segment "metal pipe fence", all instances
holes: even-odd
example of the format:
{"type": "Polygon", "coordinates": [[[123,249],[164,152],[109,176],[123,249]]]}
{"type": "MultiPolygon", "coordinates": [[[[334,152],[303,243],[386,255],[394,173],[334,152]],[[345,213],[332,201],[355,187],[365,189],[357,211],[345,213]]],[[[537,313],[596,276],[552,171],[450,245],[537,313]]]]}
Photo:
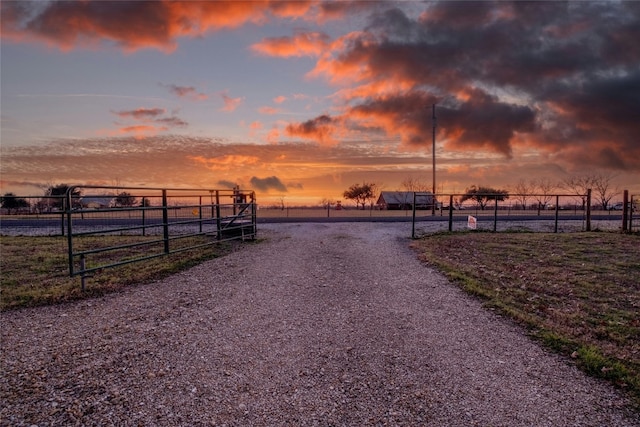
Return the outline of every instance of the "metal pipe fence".
{"type": "Polygon", "coordinates": [[[65,220],[68,251],[69,276],[80,275],[83,279],[94,272],[103,269],[132,263],[204,247],[224,241],[239,239],[254,239],[256,235],[256,200],[254,191],[226,190],[177,189],[137,187],[74,186],[69,188],[65,197],[65,220]]]}
{"type": "MultiPolygon", "coordinates": [[[[606,230],[613,231],[635,231],[640,229],[640,211],[637,207],[640,203],[640,196],[634,195],[628,197],[625,189],[622,203],[612,203],[605,208],[593,204],[591,189],[582,195],[570,194],[509,194],[507,200],[500,200],[500,194],[484,194],[482,200],[468,200],[461,202],[463,194],[450,194],[438,195],[439,215],[447,216],[446,227],[442,224],[438,229],[430,225],[429,232],[440,231],[459,231],[473,229],[488,231],[543,231],[548,232],[606,230]]],[[[413,209],[412,235],[414,239],[419,231],[419,223],[435,219],[431,213],[413,209]]]]}
{"type": "Polygon", "coordinates": [[[9,201],[3,196],[2,208],[0,208],[0,223],[2,230],[11,229],[13,234],[31,235],[35,233],[39,235],[65,235],[65,195],[55,195],[53,196],[11,196],[9,201]]]}

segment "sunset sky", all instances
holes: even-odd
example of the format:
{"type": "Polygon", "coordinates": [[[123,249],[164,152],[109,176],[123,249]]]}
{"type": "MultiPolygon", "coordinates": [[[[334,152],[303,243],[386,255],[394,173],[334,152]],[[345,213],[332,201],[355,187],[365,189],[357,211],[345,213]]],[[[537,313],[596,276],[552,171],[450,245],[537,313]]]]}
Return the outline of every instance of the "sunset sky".
{"type": "Polygon", "coordinates": [[[572,175],[600,172],[612,175],[616,186],[640,195],[640,2],[538,2],[214,1],[173,2],[169,1],[1,1],[1,127],[0,192],[41,196],[43,187],[57,183],[159,187],[226,188],[235,184],[257,191],[259,204],[283,199],[292,204],[317,204],[322,198],[338,199],[350,185],[368,180],[387,190],[401,190],[401,182],[409,177],[432,185],[432,104],[437,104],[437,192],[461,192],[473,184],[512,189],[517,181],[544,177],[558,182],[572,175]]]}

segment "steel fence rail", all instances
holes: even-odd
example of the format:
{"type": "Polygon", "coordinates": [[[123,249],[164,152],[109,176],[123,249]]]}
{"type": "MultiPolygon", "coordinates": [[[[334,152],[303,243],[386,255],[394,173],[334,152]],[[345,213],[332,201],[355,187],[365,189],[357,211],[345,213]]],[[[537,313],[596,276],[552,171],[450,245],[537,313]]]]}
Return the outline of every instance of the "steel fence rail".
{"type": "Polygon", "coordinates": [[[65,197],[65,221],[68,251],[69,276],[81,276],[83,290],[86,277],[99,270],[133,263],[205,247],[225,241],[255,239],[257,231],[256,224],[256,200],[254,191],[217,189],[211,190],[172,188],[89,186],[76,185],[69,188],[65,197]],[[127,236],[138,240],[119,242],[105,237],[127,236]]]}

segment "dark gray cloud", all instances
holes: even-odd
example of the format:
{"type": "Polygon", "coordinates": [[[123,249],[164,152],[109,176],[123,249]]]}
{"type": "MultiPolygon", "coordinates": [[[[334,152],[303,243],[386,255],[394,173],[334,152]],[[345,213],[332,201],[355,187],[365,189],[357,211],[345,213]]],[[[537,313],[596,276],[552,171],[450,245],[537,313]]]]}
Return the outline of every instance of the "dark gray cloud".
{"type": "MultiPolygon", "coordinates": [[[[439,106],[439,138],[447,137],[450,148],[481,148],[511,156],[515,145],[526,136],[527,144],[575,163],[615,169],[626,168],[640,170],[640,163],[628,159],[640,157],[640,42],[640,2],[427,2],[422,14],[415,19],[396,7],[373,15],[366,30],[345,42],[342,50],[333,53],[330,66],[323,62],[322,72],[331,79],[343,70],[362,75],[346,76],[365,85],[386,82],[403,82],[402,89],[392,93],[362,95],[362,91],[348,101],[349,109],[341,121],[331,120],[331,124],[347,123],[351,112],[363,118],[369,114],[379,119],[386,131],[403,135],[403,141],[413,144],[428,144],[431,127],[426,108],[433,99],[439,106]]],[[[291,128],[311,133],[319,126],[316,119],[291,128]]],[[[325,131],[337,132],[323,122],[325,131]]]]}
{"type": "Polygon", "coordinates": [[[236,187],[237,185],[236,183],[231,181],[225,180],[220,180],[215,184],[218,186],[228,189],[232,189],[236,187]]]}
{"type": "Polygon", "coordinates": [[[273,190],[281,192],[287,192],[287,188],[277,176],[272,176],[264,178],[259,178],[255,176],[250,179],[250,183],[256,190],[268,192],[268,191],[273,190]]]}

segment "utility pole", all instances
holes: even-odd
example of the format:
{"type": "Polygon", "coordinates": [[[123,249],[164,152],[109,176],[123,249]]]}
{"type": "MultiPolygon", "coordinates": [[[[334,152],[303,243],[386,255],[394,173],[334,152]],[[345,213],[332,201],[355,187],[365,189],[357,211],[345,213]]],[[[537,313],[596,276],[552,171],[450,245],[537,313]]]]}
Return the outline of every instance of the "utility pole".
{"type": "Polygon", "coordinates": [[[437,125],[436,112],[436,104],[433,104],[432,107],[432,139],[433,143],[432,148],[432,216],[435,216],[436,192],[436,129],[437,125]]]}

